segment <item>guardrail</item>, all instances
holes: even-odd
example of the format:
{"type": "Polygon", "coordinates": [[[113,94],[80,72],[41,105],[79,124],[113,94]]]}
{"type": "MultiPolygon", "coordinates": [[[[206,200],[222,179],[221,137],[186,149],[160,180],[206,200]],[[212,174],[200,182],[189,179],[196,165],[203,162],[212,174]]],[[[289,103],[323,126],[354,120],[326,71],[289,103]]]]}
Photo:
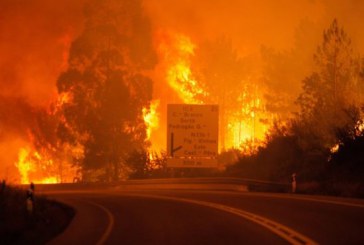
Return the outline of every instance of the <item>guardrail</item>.
{"type": "Polygon", "coordinates": [[[186,189],[221,190],[268,192],[289,192],[291,188],[288,183],[282,183],[249,179],[219,177],[213,178],[177,178],[155,179],[148,179],[128,180],[110,183],[85,183],[87,182],[75,183],[49,184],[44,185],[40,184],[36,185],[36,191],[65,190],[71,189],[73,190],[77,189],[82,190],[90,190],[111,189],[127,190],[158,189],[186,189]]]}
{"type": "Polygon", "coordinates": [[[129,185],[135,185],[158,184],[208,184],[232,185],[245,186],[248,191],[258,191],[265,192],[263,191],[272,192],[288,192],[292,189],[289,183],[283,183],[250,179],[237,178],[217,177],[212,178],[186,178],[152,179],[132,180],[128,180],[123,183],[129,185]]]}

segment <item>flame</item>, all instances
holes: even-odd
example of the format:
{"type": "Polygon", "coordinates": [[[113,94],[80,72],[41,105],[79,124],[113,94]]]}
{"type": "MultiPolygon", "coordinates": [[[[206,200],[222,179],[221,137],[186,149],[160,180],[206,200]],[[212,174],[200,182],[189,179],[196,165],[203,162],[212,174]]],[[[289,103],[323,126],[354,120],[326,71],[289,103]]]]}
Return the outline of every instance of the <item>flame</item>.
{"type": "Polygon", "coordinates": [[[336,144],[330,148],[330,151],[333,155],[333,153],[337,153],[340,147],[340,145],[338,144],[336,144]]]}
{"type": "MultiPolygon", "coordinates": [[[[75,177],[79,177],[78,174],[77,167],[73,166],[72,161],[83,158],[84,154],[84,148],[82,144],[78,142],[73,145],[67,143],[63,143],[59,140],[53,145],[47,145],[35,147],[35,137],[29,130],[28,135],[29,144],[25,147],[23,147],[18,150],[18,160],[15,164],[20,174],[20,183],[27,184],[30,182],[47,184],[51,183],[72,182],[75,177]]],[[[70,93],[60,93],[57,97],[54,103],[52,103],[48,108],[48,116],[56,116],[61,110],[63,105],[71,102],[73,98],[70,93]]],[[[61,121],[64,120],[62,114],[59,118],[61,121]]]]}
{"type": "Polygon", "coordinates": [[[59,179],[54,176],[44,176],[47,172],[47,165],[49,166],[53,165],[53,161],[50,159],[44,159],[38,151],[32,151],[28,148],[24,148],[19,149],[18,161],[16,165],[19,171],[21,178],[20,182],[23,184],[27,184],[31,182],[38,183],[46,184],[53,183],[59,183],[59,179]],[[39,161],[43,163],[43,165],[38,165],[39,161]],[[41,175],[38,173],[41,172],[41,175]]]}
{"type": "Polygon", "coordinates": [[[193,56],[196,45],[192,43],[191,39],[185,35],[177,33],[164,33],[161,38],[161,42],[158,49],[163,61],[166,65],[165,77],[168,84],[178,95],[178,96],[185,104],[203,104],[203,100],[198,97],[206,97],[208,94],[196,80],[191,71],[191,57],[193,56]]]}
{"type": "Polygon", "coordinates": [[[20,176],[20,184],[27,184],[31,182],[36,183],[49,184],[51,183],[72,182],[75,177],[78,177],[77,168],[72,165],[70,160],[73,158],[77,158],[77,156],[83,155],[83,147],[79,146],[73,147],[68,146],[70,145],[66,145],[62,148],[64,152],[60,152],[58,156],[51,154],[47,150],[43,149],[40,151],[33,150],[31,147],[23,147],[19,149],[18,160],[15,164],[19,172],[20,176]]]}
{"type": "Polygon", "coordinates": [[[59,93],[58,98],[56,103],[58,108],[59,107],[60,107],[71,102],[72,100],[72,96],[70,92],[64,92],[60,94],[59,93]]]}
{"type": "MultiPolygon", "coordinates": [[[[220,121],[220,149],[225,149],[234,148],[243,150],[246,154],[251,154],[257,147],[261,145],[269,128],[269,120],[272,116],[266,112],[264,98],[262,91],[257,86],[255,81],[243,81],[244,87],[235,89],[242,91],[234,105],[227,104],[221,105],[220,113],[224,112],[224,122],[220,121]]],[[[158,47],[159,55],[163,64],[161,73],[165,73],[164,78],[168,85],[183,103],[192,104],[200,104],[211,103],[211,99],[207,90],[201,82],[197,80],[192,71],[191,66],[191,61],[195,54],[195,50],[197,46],[189,37],[180,33],[162,32],[158,36],[158,47]]],[[[172,103],[176,103],[176,99],[169,96],[166,100],[165,104],[172,103]]],[[[152,142],[159,140],[148,132],[152,142]]],[[[153,127],[147,129],[153,131],[153,127]]],[[[161,128],[165,129],[165,124],[161,128]]],[[[158,96],[157,99],[163,99],[158,96]]]]}
{"type": "Polygon", "coordinates": [[[29,154],[29,150],[25,149],[26,148],[21,148],[19,152],[18,161],[16,164],[16,166],[18,169],[21,176],[21,183],[29,183],[29,173],[31,170],[33,166],[27,161],[26,160],[29,154]]]}
{"type": "Polygon", "coordinates": [[[142,110],[143,116],[144,121],[147,128],[146,127],[147,138],[148,142],[151,138],[151,135],[153,130],[158,128],[159,124],[159,116],[157,110],[159,106],[160,102],[160,100],[153,100],[150,104],[149,108],[144,107],[142,110]]]}
{"type": "Polygon", "coordinates": [[[251,88],[245,88],[238,99],[238,108],[227,115],[228,121],[230,122],[228,126],[227,140],[226,144],[227,148],[235,148],[243,150],[248,154],[252,153],[257,147],[262,145],[266,134],[271,124],[273,115],[267,112],[265,108],[265,104],[261,98],[264,98],[262,93],[257,86],[251,88]],[[252,144],[248,148],[247,144],[252,144]]]}
{"type": "Polygon", "coordinates": [[[56,178],[58,177],[47,177],[49,178],[45,178],[37,181],[34,183],[43,184],[53,184],[60,183],[58,179],[56,178]]]}

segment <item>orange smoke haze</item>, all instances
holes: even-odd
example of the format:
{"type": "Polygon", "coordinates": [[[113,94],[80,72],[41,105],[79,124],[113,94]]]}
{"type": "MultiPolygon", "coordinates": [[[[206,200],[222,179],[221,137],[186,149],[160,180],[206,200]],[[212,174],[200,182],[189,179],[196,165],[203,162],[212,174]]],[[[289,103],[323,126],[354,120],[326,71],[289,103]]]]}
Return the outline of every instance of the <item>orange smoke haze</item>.
{"type": "Polygon", "coordinates": [[[0,59],[0,153],[0,179],[5,177],[8,181],[17,182],[21,177],[14,164],[18,158],[19,152],[22,147],[32,147],[29,137],[29,129],[36,127],[36,111],[40,108],[47,108],[51,102],[57,100],[56,80],[60,72],[66,68],[69,47],[74,37],[78,35],[83,24],[82,10],[84,1],[73,1],[69,0],[58,2],[38,0],[27,1],[17,0],[5,0],[0,2],[0,50],[1,54],[0,59]]]}
{"type": "MultiPolygon", "coordinates": [[[[189,0],[179,1],[157,0],[146,0],[145,6],[155,26],[159,28],[175,30],[179,32],[185,33],[200,41],[206,39],[213,39],[222,35],[230,37],[233,41],[234,45],[242,55],[259,52],[261,45],[270,46],[280,50],[288,50],[294,46],[295,42],[295,31],[298,27],[300,22],[307,20],[313,23],[317,26],[319,34],[315,32],[308,35],[312,36],[319,35],[316,40],[320,40],[323,29],[336,17],[350,34],[355,43],[359,46],[361,54],[364,50],[363,43],[364,35],[361,29],[361,24],[363,20],[364,3],[361,1],[351,0],[347,1],[337,0],[301,0],[297,1],[283,0],[272,1],[268,0],[249,1],[237,0],[226,1],[218,0],[205,0],[197,1],[189,0]]],[[[307,45],[318,45],[313,43],[309,43],[307,45]]]]}
{"type": "Polygon", "coordinates": [[[66,68],[68,51],[71,42],[78,33],[83,25],[81,12],[83,5],[83,1],[73,1],[69,0],[56,3],[54,2],[39,0],[25,1],[17,0],[5,0],[0,3],[1,14],[0,21],[0,28],[1,32],[0,45],[1,54],[0,61],[1,70],[0,75],[0,83],[2,87],[0,94],[18,97],[22,97],[33,105],[43,105],[54,97],[56,90],[55,84],[60,71],[66,68]]]}
{"type": "MultiPolygon", "coordinates": [[[[301,0],[297,1],[283,0],[272,1],[268,0],[253,1],[233,0],[229,1],[217,0],[187,0],[181,1],[159,0],[144,0],[143,5],[154,29],[154,45],[159,57],[159,62],[151,73],[154,83],[154,97],[153,104],[143,112],[153,150],[159,151],[165,149],[166,139],[166,104],[171,103],[204,103],[202,97],[209,95],[203,86],[191,69],[191,60],[195,54],[195,50],[206,42],[227,36],[238,56],[247,58],[249,83],[256,86],[256,93],[250,104],[241,105],[239,111],[249,116],[250,124],[241,124],[241,119],[226,118],[229,122],[225,127],[230,129],[230,143],[226,147],[238,146],[242,140],[255,138],[263,139],[268,126],[258,122],[274,116],[266,112],[268,105],[265,97],[266,89],[273,88],[277,91],[283,91],[291,96],[285,101],[287,107],[292,106],[301,86],[301,82],[312,65],[312,56],[322,37],[322,32],[335,17],[352,39],[357,52],[364,53],[364,33],[362,29],[364,6],[362,1],[301,0]],[[286,55],[293,61],[283,65],[285,71],[278,76],[279,84],[269,84],[268,88],[261,85],[265,78],[266,60],[261,53],[263,46],[274,53],[286,55]],[[258,109],[260,113],[260,120],[255,113],[258,109]]],[[[59,1],[37,0],[1,0],[0,5],[0,130],[0,179],[4,178],[12,182],[29,181],[19,170],[19,160],[31,155],[36,157],[30,129],[40,127],[36,119],[40,109],[49,109],[50,104],[59,101],[56,86],[56,82],[60,73],[67,68],[68,51],[72,41],[81,33],[84,24],[83,9],[86,0],[67,0],[59,1]]],[[[243,90],[239,96],[245,97],[243,90]]]]}

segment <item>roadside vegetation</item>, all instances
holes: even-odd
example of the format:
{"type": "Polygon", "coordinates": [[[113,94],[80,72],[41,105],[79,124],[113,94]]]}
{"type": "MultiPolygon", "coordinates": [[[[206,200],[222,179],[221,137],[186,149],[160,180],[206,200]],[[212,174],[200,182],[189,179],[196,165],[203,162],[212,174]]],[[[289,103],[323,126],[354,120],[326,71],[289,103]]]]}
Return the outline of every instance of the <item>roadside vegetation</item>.
{"type": "Polygon", "coordinates": [[[50,200],[43,196],[37,196],[35,193],[33,213],[28,213],[26,203],[26,190],[24,189],[8,186],[7,186],[0,192],[0,244],[45,244],[65,229],[72,219],[75,213],[73,209],[63,204],[50,200]]]}
{"type": "MultiPolygon", "coordinates": [[[[289,184],[291,175],[295,172],[297,180],[297,192],[301,193],[333,195],[356,197],[364,198],[364,123],[363,119],[364,111],[364,60],[354,49],[350,39],[344,30],[335,19],[324,32],[322,40],[313,56],[313,70],[301,81],[302,87],[301,92],[296,100],[297,111],[292,111],[291,117],[277,118],[274,125],[267,134],[264,144],[257,147],[250,147],[248,142],[246,148],[253,149],[247,154],[237,149],[228,150],[220,154],[219,161],[223,168],[219,170],[203,169],[171,170],[166,168],[165,155],[155,157],[157,165],[150,163],[147,152],[141,151],[131,154],[126,162],[133,162],[131,178],[224,176],[256,179],[289,184]]],[[[267,77],[274,81],[274,76],[268,73],[267,77]]],[[[286,59],[283,55],[278,59],[286,59]]],[[[276,72],[284,72],[278,68],[276,72]]],[[[279,104],[277,100],[271,104],[279,104]]]]}
{"type": "Polygon", "coordinates": [[[278,120],[267,136],[265,145],[257,149],[256,153],[251,156],[241,156],[236,164],[227,167],[227,175],[267,179],[272,181],[287,182],[292,173],[297,173],[298,192],[358,197],[364,197],[364,128],[363,115],[364,61],[359,54],[355,53],[350,39],[343,28],[339,26],[338,21],[334,20],[328,29],[324,31],[322,42],[313,56],[315,65],[313,71],[302,82],[302,90],[296,101],[299,110],[290,119],[283,121],[278,120]]]}

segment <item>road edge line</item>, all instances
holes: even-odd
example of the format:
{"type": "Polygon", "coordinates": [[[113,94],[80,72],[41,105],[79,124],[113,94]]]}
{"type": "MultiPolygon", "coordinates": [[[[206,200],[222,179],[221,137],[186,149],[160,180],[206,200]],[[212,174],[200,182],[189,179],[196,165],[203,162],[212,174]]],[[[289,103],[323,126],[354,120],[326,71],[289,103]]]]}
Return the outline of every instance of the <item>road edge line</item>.
{"type": "Polygon", "coordinates": [[[101,245],[105,244],[105,243],[109,236],[113,228],[114,224],[114,217],[110,211],[108,209],[101,205],[95,202],[91,201],[85,201],[95,206],[102,210],[107,214],[108,218],[108,225],[104,232],[103,233],[101,237],[97,242],[96,245],[101,245]]]}

